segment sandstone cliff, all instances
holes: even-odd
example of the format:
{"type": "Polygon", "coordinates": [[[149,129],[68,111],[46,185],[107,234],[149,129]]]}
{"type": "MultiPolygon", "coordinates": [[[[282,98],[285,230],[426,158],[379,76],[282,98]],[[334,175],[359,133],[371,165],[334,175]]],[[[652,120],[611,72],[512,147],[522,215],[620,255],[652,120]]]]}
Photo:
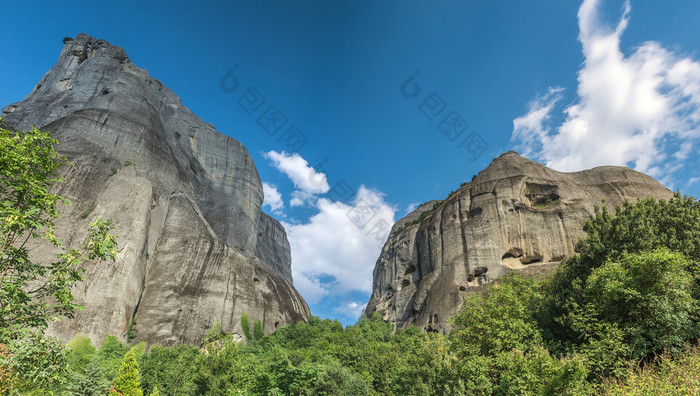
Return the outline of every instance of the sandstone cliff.
{"type": "MultiPolygon", "coordinates": [[[[199,343],[209,328],[219,319],[223,329],[242,335],[239,316],[245,311],[252,321],[260,318],[267,333],[284,324],[305,320],[311,315],[307,305],[292,285],[289,244],[283,226],[262,212],[263,190],[256,168],[244,145],[220,133],[184,107],[178,97],[146,71],[135,66],[121,48],[83,34],[66,41],[57,64],[51,68],[24,100],[6,107],[1,112],[9,128],[26,131],[33,125],[52,132],[60,142],[58,149],[75,165],[65,169],[67,181],[58,192],[72,201],[56,224],[62,241],[70,246],[84,238],[88,223],[97,216],[113,219],[121,250],[115,263],[86,263],[86,280],[74,289],[78,302],[87,307],[73,319],[55,322],[48,331],[66,340],[79,331],[99,342],[108,332],[125,339],[128,322],[135,318],[139,340],[160,344],[199,343]]],[[[38,259],[50,257],[48,249],[40,248],[33,252],[38,259]]]]}
{"type": "Polygon", "coordinates": [[[507,152],[496,159],[469,183],[465,183],[445,200],[426,203],[395,224],[374,268],[373,291],[365,312],[369,317],[375,312],[398,327],[417,326],[427,331],[449,331],[450,327],[446,320],[460,308],[467,293],[474,291],[513,270],[527,272],[542,271],[557,264],[565,256],[573,254],[576,242],[583,234],[581,226],[592,212],[594,205],[605,199],[609,206],[621,205],[626,198],[632,201],[645,197],[670,198],[674,194],[650,177],[624,167],[605,166],[574,173],[560,173],[512,152],[507,152]]]}

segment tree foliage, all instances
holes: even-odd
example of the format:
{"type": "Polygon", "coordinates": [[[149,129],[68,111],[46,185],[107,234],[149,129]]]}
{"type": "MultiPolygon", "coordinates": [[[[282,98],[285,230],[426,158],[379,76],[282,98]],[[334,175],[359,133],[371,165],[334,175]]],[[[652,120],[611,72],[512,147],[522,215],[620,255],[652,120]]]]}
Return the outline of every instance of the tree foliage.
{"type": "Polygon", "coordinates": [[[110,384],[105,378],[101,368],[96,360],[94,360],[84,368],[83,372],[74,371],[70,380],[66,388],[66,393],[70,396],[103,396],[109,392],[110,384]]]}
{"type": "Polygon", "coordinates": [[[78,249],[63,249],[54,262],[47,263],[34,261],[29,257],[28,244],[33,239],[40,238],[57,247],[62,246],[55,234],[54,220],[60,215],[58,203],[69,204],[69,201],[52,192],[52,186],[65,180],[59,173],[60,167],[68,161],[53,148],[59,143],[47,133],[34,128],[27,132],[19,133],[0,128],[0,330],[5,338],[26,329],[44,329],[50,319],[64,316],[71,317],[78,306],[74,303],[71,288],[82,279],[81,260],[114,258],[116,253],[116,237],[110,234],[111,221],[98,219],[90,224],[89,237],[86,243],[78,249]]]}
{"type": "Polygon", "coordinates": [[[53,148],[59,143],[49,134],[35,128],[22,133],[0,128],[0,342],[6,344],[11,351],[9,363],[21,381],[21,387],[30,388],[49,384],[59,379],[66,368],[64,350],[56,341],[44,336],[43,332],[50,321],[73,316],[75,310],[82,308],[75,303],[71,290],[74,285],[83,279],[83,271],[80,265],[82,260],[113,259],[117,252],[116,236],[110,234],[111,221],[98,218],[89,225],[87,242],[76,248],[63,248],[55,233],[54,220],[60,216],[59,204],[70,205],[69,201],[53,192],[55,185],[65,180],[58,170],[69,162],[53,148]],[[58,252],[53,260],[38,260],[30,256],[29,247],[39,243],[51,246],[58,252]]]}
{"type": "Polygon", "coordinates": [[[134,351],[132,349],[124,355],[118,374],[113,381],[112,388],[110,388],[110,394],[116,394],[126,396],[143,396],[143,393],[140,387],[140,382],[138,369],[138,365],[136,360],[134,351]]]}

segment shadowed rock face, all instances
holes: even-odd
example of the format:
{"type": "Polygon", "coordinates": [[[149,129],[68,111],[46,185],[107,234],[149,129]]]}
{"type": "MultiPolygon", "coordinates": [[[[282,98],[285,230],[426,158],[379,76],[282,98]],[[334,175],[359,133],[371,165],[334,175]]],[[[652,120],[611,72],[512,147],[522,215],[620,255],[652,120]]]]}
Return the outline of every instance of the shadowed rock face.
{"type": "MultiPolygon", "coordinates": [[[[75,166],[65,168],[67,182],[59,186],[59,193],[72,201],[56,224],[61,239],[66,245],[76,245],[85,237],[88,223],[97,216],[113,219],[122,249],[115,263],[86,263],[86,280],[74,289],[76,300],[87,308],[73,319],[55,322],[48,331],[66,340],[80,332],[98,342],[107,334],[118,334],[123,340],[131,317],[137,322],[137,340],[164,345],[201,342],[207,330],[219,319],[223,329],[241,334],[240,315],[245,311],[252,320],[260,319],[266,332],[283,325],[307,319],[311,315],[307,305],[292,285],[289,244],[283,226],[262,212],[263,190],[256,168],[245,147],[195,116],[174,93],[129,61],[123,49],[82,34],[65,44],[58,61],[23,101],[5,107],[1,114],[11,129],[26,130],[33,125],[52,132],[60,142],[58,148],[75,166]]],[[[40,245],[32,252],[37,259],[50,260],[52,251],[40,245]]]]}
{"type": "Polygon", "coordinates": [[[476,290],[513,270],[529,273],[541,273],[554,266],[567,255],[572,255],[577,241],[583,235],[582,224],[593,212],[593,207],[605,199],[609,206],[621,205],[626,198],[632,201],[645,197],[670,198],[674,194],[652,178],[627,168],[608,166],[572,173],[560,173],[512,152],[507,152],[496,159],[471,182],[461,187],[433,210],[435,200],[425,204],[395,224],[374,269],[373,292],[366,309],[368,317],[377,311],[383,318],[399,327],[417,326],[427,331],[450,331],[447,319],[457,312],[468,293],[476,290]],[[431,211],[418,223],[412,224],[424,211],[431,211]]]}

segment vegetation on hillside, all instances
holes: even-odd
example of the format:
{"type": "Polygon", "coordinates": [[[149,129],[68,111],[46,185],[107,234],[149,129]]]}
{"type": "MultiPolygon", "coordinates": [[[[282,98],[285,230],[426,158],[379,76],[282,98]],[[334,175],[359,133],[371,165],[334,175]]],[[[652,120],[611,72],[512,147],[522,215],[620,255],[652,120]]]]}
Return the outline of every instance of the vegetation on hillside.
{"type": "MultiPolygon", "coordinates": [[[[63,181],[56,169],[66,161],[52,150],[56,142],[47,134],[34,130],[20,134],[0,130],[0,282],[0,394],[131,395],[461,395],[700,394],[700,353],[696,347],[700,332],[700,202],[691,197],[677,195],[669,201],[646,199],[609,211],[604,205],[583,225],[586,235],[576,246],[577,255],[567,258],[549,280],[525,279],[515,273],[503,278],[484,292],[469,295],[461,311],[452,318],[453,330],[449,336],[421,333],[418,329],[396,330],[377,316],[344,328],[339,322],[312,317],[307,323],[297,323],[265,336],[261,322],[241,316],[245,345],[215,325],[200,345],[167,347],[124,344],[116,336],[106,336],[97,349],[90,338],[78,335],[66,346],[42,333],[50,319],[72,315],[77,307],[69,290],[82,279],[80,259],[113,257],[117,249],[107,223],[98,219],[91,228],[89,242],[80,250],[66,250],[51,264],[31,262],[22,241],[28,238],[44,238],[58,246],[51,222],[58,216],[57,203],[65,200],[50,193],[53,184],[63,181]]],[[[126,338],[131,342],[137,331],[133,321],[126,338]]]]}

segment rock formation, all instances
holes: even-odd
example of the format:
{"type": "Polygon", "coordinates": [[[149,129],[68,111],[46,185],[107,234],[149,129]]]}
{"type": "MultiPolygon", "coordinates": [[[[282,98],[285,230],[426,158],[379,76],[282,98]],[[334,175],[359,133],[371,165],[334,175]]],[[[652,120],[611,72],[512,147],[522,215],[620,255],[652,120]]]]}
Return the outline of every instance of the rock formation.
{"type": "MultiPolygon", "coordinates": [[[[78,302],[87,308],[71,319],[52,323],[48,333],[67,339],[80,332],[99,342],[107,334],[116,334],[125,340],[129,321],[135,318],[138,340],[164,345],[199,342],[218,319],[223,329],[241,335],[240,314],[245,311],[252,321],[260,319],[267,333],[284,324],[305,320],[311,315],[307,305],[292,285],[290,250],[284,227],[261,211],[263,188],[253,161],[241,143],[218,132],[183,106],[176,95],[146,71],[135,66],[121,48],[83,34],[66,41],[57,64],[51,68],[24,100],[6,107],[1,111],[7,125],[14,130],[27,130],[33,125],[52,132],[60,142],[58,149],[75,165],[65,168],[67,182],[61,185],[58,193],[72,201],[57,222],[58,235],[66,245],[76,245],[85,237],[88,223],[97,216],[113,219],[121,250],[115,262],[86,263],[86,279],[73,290],[78,302]]],[[[51,250],[40,246],[33,253],[37,259],[50,259],[51,250]]]]}
{"type": "Polygon", "coordinates": [[[428,202],[395,224],[376,264],[373,275],[373,292],[365,312],[369,316],[376,312],[397,327],[417,326],[427,331],[450,331],[448,320],[461,306],[467,293],[474,291],[511,271],[540,272],[557,264],[565,256],[573,254],[576,242],[583,235],[582,224],[604,198],[610,207],[622,204],[626,199],[633,202],[643,197],[672,198],[672,192],[650,177],[625,167],[605,166],[579,172],[565,173],[555,171],[512,152],[507,152],[496,159],[469,183],[465,183],[445,200],[428,202]]]}

